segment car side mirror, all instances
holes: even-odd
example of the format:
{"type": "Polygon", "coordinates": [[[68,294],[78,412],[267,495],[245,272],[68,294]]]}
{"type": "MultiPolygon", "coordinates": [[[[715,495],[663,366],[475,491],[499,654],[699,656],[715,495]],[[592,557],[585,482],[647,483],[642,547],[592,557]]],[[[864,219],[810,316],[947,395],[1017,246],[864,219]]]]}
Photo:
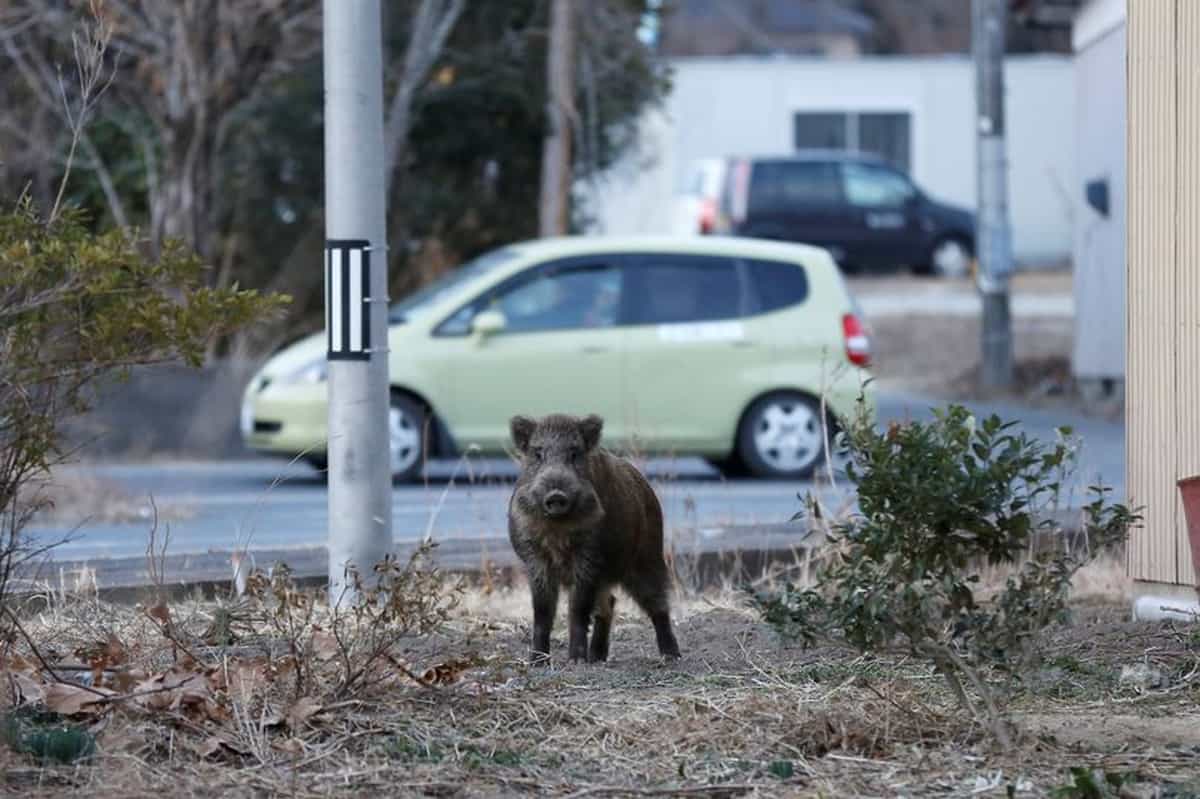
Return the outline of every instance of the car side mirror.
{"type": "Polygon", "coordinates": [[[472,332],[479,338],[484,338],[503,331],[506,326],[506,320],[504,314],[497,310],[488,309],[480,312],[473,317],[471,328],[472,332]]]}
{"type": "Polygon", "coordinates": [[[1104,177],[1096,180],[1088,182],[1085,186],[1085,194],[1088,205],[1103,217],[1107,218],[1110,212],[1108,182],[1104,177]]]}

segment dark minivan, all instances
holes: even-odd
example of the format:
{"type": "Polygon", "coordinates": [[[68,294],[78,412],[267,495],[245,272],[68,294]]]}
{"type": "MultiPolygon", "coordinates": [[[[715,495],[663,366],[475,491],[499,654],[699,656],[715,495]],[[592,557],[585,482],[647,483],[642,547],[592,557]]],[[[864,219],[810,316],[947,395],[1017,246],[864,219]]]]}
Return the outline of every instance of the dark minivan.
{"type": "Polygon", "coordinates": [[[803,151],[787,157],[728,158],[720,200],[719,222],[713,232],[818,245],[830,251],[844,271],[881,271],[907,266],[920,273],[957,277],[969,273],[974,251],[975,217],[970,211],[932,200],[905,175],[876,156],[840,151],[803,151]]]}

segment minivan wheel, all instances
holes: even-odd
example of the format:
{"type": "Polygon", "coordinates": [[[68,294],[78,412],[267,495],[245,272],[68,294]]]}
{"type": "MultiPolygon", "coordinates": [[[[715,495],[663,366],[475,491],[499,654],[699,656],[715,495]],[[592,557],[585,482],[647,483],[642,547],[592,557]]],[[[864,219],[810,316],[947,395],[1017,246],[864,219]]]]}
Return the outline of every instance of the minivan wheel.
{"type": "Polygon", "coordinates": [[[784,479],[805,479],[810,476],[821,459],[824,447],[824,431],[818,404],[809,397],[793,392],[781,392],[764,397],[756,401],[745,414],[738,433],[739,455],[754,476],[784,479]]]}
{"type": "Polygon", "coordinates": [[[929,271],[938,276],[948,278],[959,278],[967,276],[970,270],[972,255],[971,249],[965,241],[956,237],[948,237],[938,241],[931,250],[929,258],[929,271]]]}
{"type": "Polygon", "coordinates": [[[425,451],[426,413],[420,405],[402,394],[392,393],[388,414],[389,460],[393,481],[410,482],[419,476],[425,451]]]}
{"type": "Polygon", "coordinates": [[[749,477],[749,473],[739,456],[734,456],[723,458],[710,458],[706,459],[710,466],[717,470],[724,479],[749,477]]]}

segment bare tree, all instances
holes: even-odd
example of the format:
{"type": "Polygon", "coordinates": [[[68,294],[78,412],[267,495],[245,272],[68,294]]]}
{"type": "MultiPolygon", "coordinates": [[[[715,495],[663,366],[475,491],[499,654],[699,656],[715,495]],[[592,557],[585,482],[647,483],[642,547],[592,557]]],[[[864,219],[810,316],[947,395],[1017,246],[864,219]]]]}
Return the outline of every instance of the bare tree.
{"type": "Polygon", "coordinates": [[[549,43],[547,63],[547,129],[544,141],[539,219],[540,236],[564,235],[568,230],[572,176],[572,146],[573,130],[578,127],[578,116],[574,103],[574,44],[575,32],[573,0],[552,0],[549,43]]]}
{"type": "MultiPolygon", "coordinates": [[[[115,73],[112,88],[117,112],[108,116],[135,142],[146,182],[150,240],[157,244],[170,235],[188,241],[204,259],[216,259],[221,238],[220,219],[228,209],[219,192],[229,161],[222,156],[239,114],[259,99],[271,81],[318,52],[320,14],[317,0],[77,0],[9,0],[15,14],[24,8],[32,21],[17,34],[4,32],[3,50],[40,102],[58,108],[64,88],[56,58],[72,50],[71,31],[83,5],[89,6],[111,34],[110,67],[115,73]]],[[[111,168],[87,133],[77,142],[84,156],[79,165],[94,170],[114,220],[126,225],[132,217],[114,186],[111,168]]]]}
{"type": "Polygon", "coordinates": [[[419,87],[425,82],[433,65],[442,54],[447,40],[465,7],[467,0],[421,0],[413,19],[403,64],[403,69],[396,82],[396,87],[389,105],[385,133],[386,147],[385,170],[388,175],[387,188],[391,187],[397,166],[402,164],[411,127],[412,111],[419,87]]]}

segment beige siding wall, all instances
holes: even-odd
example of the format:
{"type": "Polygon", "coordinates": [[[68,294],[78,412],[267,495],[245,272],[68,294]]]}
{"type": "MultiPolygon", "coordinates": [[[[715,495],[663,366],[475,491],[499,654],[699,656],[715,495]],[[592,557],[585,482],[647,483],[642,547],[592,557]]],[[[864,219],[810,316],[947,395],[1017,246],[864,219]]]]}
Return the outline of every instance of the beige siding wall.
{"type": "Polygon", "coordinates": [[[1200,3],[1193,0],[1141,0],[1129,4],[1128,20],[1129,196],[1128,219],[1128,299],[1127,386],[1128,488],[1131,502],[1145,506],[1145,528],[1134,533],[1129,556],[1129,575],[1141,581],[1195,585],[1185,521],[1175,482],[1179,478],[1200,473],[1200,3]]]}

